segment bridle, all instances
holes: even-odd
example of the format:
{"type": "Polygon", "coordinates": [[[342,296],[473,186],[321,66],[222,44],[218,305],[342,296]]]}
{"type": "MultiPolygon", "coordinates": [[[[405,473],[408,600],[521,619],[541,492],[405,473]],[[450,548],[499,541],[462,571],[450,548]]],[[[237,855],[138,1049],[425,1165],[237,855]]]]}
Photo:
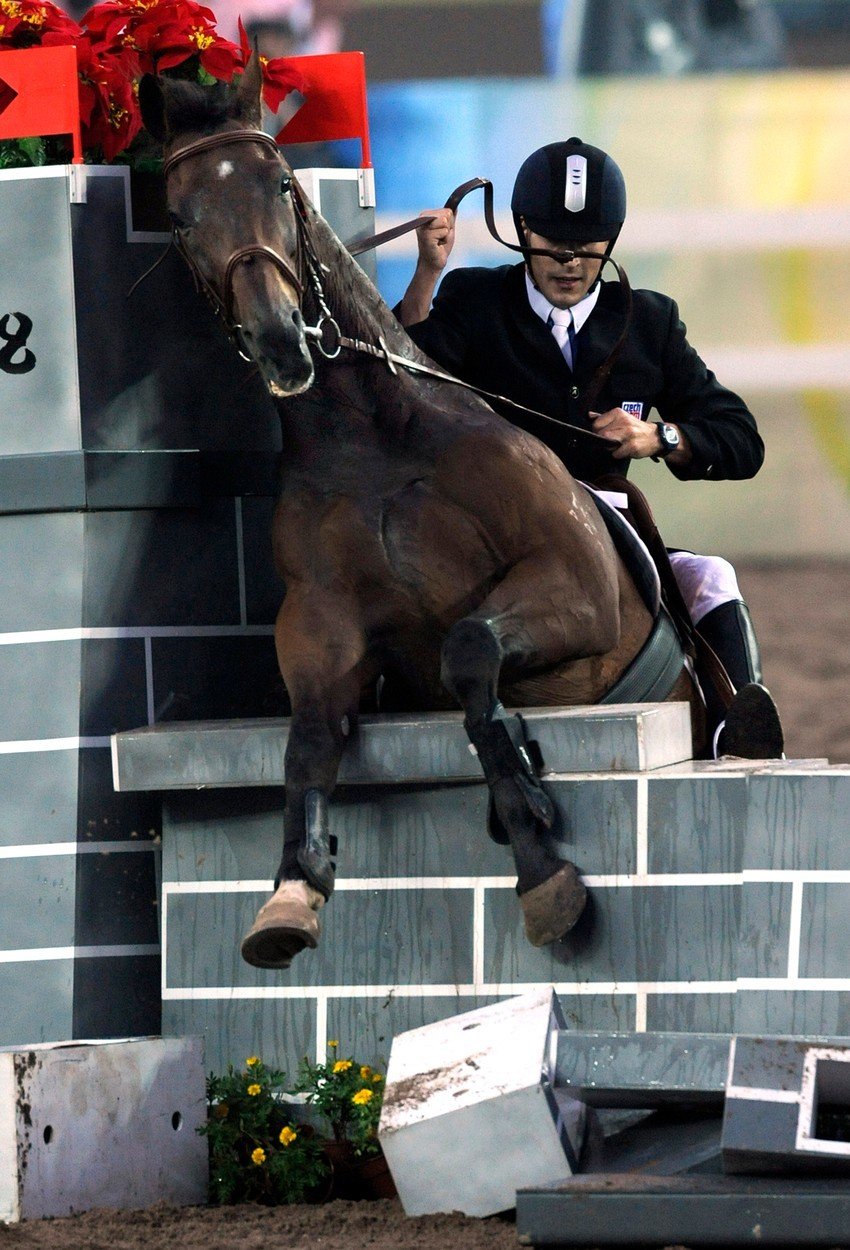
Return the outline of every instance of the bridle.
{"type": "MultiPolygon", "coordinates": [[[[269,261],[296,291],[298,309],[303,313],[304,291],[311,290],[320,309],[317,325],[304,327],[305,336],[314,340],[321,353],[328,359],[334,359],[340,353],[342,334],[327,305],[321,280],[322,264],[317,255],[310,230],[305,202],[297,183],[293,179],[287,188],[293,200],[296,235],[295,267],[274,249],[264,244],[251,244],[235,249],[226,262],[221,292],[203,275],[183,242],[180,227],[172,225],[172,244],[190,269],[197,289],[205,295],[244,359],[252,360],[242,337],[242,326],[234,317],[233,275],[240,266],[259,258],[269,261]]],[[[173,152],[163,164],[163,174],[166,179],[175,167],[186,159],[223,146],[247,142],[258,143],[272,150],[281,168],[285,169],[275,139],[261,131],[242,129],[202,137],[173,152]]]]}
{"type": "MultiPolygon", "coordinates": [[[[320,311],[316,326],[304,326],[304,334],[327,360],[336,360],[343,348],[383,360],[394,375],[398,366],[414,374],[426,375],[472,391],[486,399],[546,421],[610,448],[619,444],[584,427],[556,418],[474,385],[418,361],[391,352],[382,335],[376,345],[343,335],[328,305],[320,276],[329,270],[318,257],[308,219],[307,206],[297,182],[293,179],[288,188],[293,201],[296,235],[295,267],[268,245],[250,244],[235,250],[227,259],[221,293],[207,280],[184,245],[178,225],[173,224],[171,242],[189,268],[197,287],[207,298],[245,361],[253,361],[243,339],[241,324],[234,319],[233,278],[238,267],[259,258],[271,262],[296,292],[298,308],[303,313],[304,294],[310,290],[320,311]]],[[[579,258],[594,258],[614,265],[626,303],[626,319],[622,333],[585,392],[585,411],[592,408],[626,340],[631,320],[632,293],[624,270],[608,255],[582,251],[561,251],[510,244],[498,235],[493,210],[493,190],[491,181],[475,177],[456,189],[445,204],[454,212],[463,198],[472,190],[483,189],[485,198],[485,221],[492,236],[506,247],[524,255],[544,255],[564,263],[579,258]]],[[[258,130],[236,129],[200,138],[174,151],[163,163],[163,174],[166,179],[176,166],[188,158],[234,143],[256,142],[271,149],[282,169],[286,169],[274,138],[258,130]]],[[[349,250],[353,256],[427,223],[430,218],[418,218],[359,242],[349,250]]]]}

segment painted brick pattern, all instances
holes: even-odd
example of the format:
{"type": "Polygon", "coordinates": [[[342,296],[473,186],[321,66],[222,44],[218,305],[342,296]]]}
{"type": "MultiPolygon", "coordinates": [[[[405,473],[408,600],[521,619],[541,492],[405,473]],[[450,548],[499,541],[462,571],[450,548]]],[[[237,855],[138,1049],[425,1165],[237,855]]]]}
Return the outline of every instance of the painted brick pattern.
{"type": "MultiPolygon", "coordinates": [[[[265,1012],[275,1000],[289,1020],[295,1003],[303,1005],[310,1052],[322,1053],[328,1036],[375,1058],[385,1054],[392,1034],[543,984],[555,984],[570,1027],[586,1030],[841,1034],[846,1031],[849,976],[842,962],[842,924],[850,882],[848,869],[811,867],[840,861],[832,819],[850,799],[850,769],[791,763],[738,767],[686,763],[645,773],[558,775],[547,782],[559,808],[562,847],[578,861],[592,890],[590,911],[564,942],[536,951],[524,939],[508,854],[485,835],[486,790],[482,784],[342,788],[332,802],[332,827],[339,840],[338,889],[323,916],[324,934],[319,950],[301,955],[286,973],[257,973],[240,964],[238,942],[271,884],[260,873],[278,859],[282,822],[282,791],[253,789],[174,793],[165,800],[163,871],[166,924],[163,1017],[166,1029],[204,1029],[211,1057],[239,1063],[242,1052],[227,1049],[247,1033],[233,1029],[234,1003],[265,1012]],[[789,863],[788,845],[798,848],[796,864],[789,863]]],[[[297,1064],[289,1033],[271,1030],[262,1049],[284,1067],[297,1064]]]]}
{"type": "Polygon", "coordinates": [[[271,500],[244,501],[236,478],[230,490],[181,496],[191,478],[173,448],[197,448],[221,460],[247,453],[273,483],[278,425],[271,404],[227,343],[181,267],[168,260],[128,301],[127,290],[162,252],[164,237],[127,237],[124,173],[88,170],[87,203],[70,206],[66,172],[57,168],[30,179],[0,175],[0,221],[13,243],[0,276],[0,311],[20,308],[33,318],[36,367],[27,375],[0,374],[0,689],[0,913],[1,1045],[157,1033],[160,1026],[159,850],[162,805],[152,796],[113,792],[109,735],[163,718],[281,714],[285,709],[270,635],[278,586],[260,536],[270,517],[271,500]],[[242,405],[238,429],[230,417],[236,402],[242,405]]]}

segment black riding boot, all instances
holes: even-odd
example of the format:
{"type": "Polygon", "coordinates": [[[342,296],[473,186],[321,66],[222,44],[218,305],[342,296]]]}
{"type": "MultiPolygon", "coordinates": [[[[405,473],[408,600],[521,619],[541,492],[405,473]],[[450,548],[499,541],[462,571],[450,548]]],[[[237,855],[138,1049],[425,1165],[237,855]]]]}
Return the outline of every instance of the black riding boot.
{"type": "Polygon", "coordinates": [[[719,708],[713,692],[706,691],[709,718],[715,729],[720,725],[715,754],[755,759],[781,758],[784,751],[784,737],[777,709],[769,693],[763,685],[760,652],[747,605],[739,600],[727,602],[712,610],[699,621],[698,630],[718,656],[737,691],[735,698],[728,709],[719,708]]]}

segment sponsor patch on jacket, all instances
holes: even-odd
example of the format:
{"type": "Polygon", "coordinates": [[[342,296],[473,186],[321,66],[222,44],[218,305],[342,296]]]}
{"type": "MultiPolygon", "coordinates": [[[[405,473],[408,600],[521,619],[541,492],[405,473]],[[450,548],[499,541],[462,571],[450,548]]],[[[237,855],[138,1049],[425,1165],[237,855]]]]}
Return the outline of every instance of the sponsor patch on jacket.
{"type": "Polygon", "coordinates": [[[628,414],[640,419],[642,418],[644,404],[640,401],[622,401],[620,407],[628,414]]]}

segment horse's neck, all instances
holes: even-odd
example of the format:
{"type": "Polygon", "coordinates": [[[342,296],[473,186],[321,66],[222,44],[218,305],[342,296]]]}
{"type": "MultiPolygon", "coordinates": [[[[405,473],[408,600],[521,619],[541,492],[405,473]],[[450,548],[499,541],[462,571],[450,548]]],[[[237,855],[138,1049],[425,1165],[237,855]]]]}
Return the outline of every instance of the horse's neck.
{"type": "MultiPolygon", "coordinates": [[[[326,442],[336,449],[346,439],[358,446],[397,447],[411,414],[421,406],[417,380],[403,370],[393,373],[383,361],[346,347],[337,359],[328,361],[314,348],[315,380],[305,393],[279,402],[284,441],[296,454],[299,448],[310,462],[315,463],[315,448],[326,442]]],[[[326,305],[344,337],[377,347],[381,339],[391,353],[410,359],[425,360],[384,301],[381,295],[323,218],[308,208],[309,230],[315,253],[322,266],[320,279],[326,305]]],[[[321,311],[314,290],[306,297],[304,311],[307,322],[318,322],[321,311]]]]}
{"type": "Polygon", "coordinates": [[[409,358],[424,359],[403,329],[373,284],[324,219],[311,211],[310,224],[320,260],[329,268],[323,280],[327,302],[344,335],[375,345],[381,337],[393,352],[409,358]]]}

